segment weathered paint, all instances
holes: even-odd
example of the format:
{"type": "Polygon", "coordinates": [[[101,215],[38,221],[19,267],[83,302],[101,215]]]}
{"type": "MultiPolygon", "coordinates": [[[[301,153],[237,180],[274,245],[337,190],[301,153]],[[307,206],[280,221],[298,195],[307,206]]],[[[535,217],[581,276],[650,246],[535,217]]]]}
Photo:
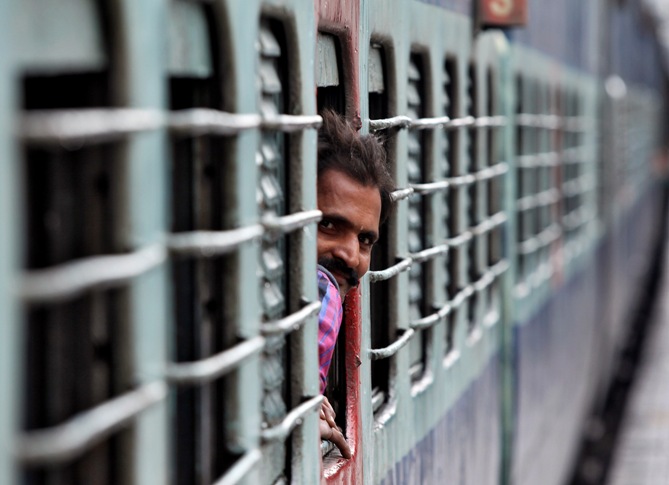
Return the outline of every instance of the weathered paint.
{"type": "Polygon", "coordinates": [[[359,290],[355,289],[350,291],[346,298],[345,307],[346,341],[342,342],[346,348],[346,403],[345,407],[346,417],[346,436],[351,449],[352,457],[347,460],[343,458],[337,458],[338,454],[324,460],[324,474],[327,483],[355,484],[363,483],[363,470],[364,466],[362,449],[364,445],[363,441],[361,417],[361,367],[362,357],[361,352],[362,322],[360,307],[361,301],[359,290]]]}
{"type": "Polygon", "coordinates": [[[360,73],[360,59],[359,42],[361,26],[361,19],[360,0],[335,1],[327,0],[314,0],[317,24],[317,30],[335,35],[339,40],[342,53],[343,78],[346,99],[345,103],[346,117],[359,125],[361,116],[360,111],[360,87],[359,83],[360,73]]]}

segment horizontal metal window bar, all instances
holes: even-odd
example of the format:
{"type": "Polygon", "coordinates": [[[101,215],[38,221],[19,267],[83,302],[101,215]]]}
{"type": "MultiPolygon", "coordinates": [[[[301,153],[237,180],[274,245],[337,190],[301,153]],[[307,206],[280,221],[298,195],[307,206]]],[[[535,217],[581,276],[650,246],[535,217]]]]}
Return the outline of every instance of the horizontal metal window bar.
{"type": "Polygon", "coordinates": [[[478,236],[482,235],[503,224],[507,221],[507,215],[503,212],[498,212],[489,218],[485,220],[476,226],[469,228],[473,235],[478,236]]]}
{"type": "Polygon", "coordinates": [[[519,253],[524,255],[533,253],[542,248],[547,246],[557,240],[561,236],[562,232],[560,226],[556,224],[551,225],[535,236],[524,241],[519,244],[519,253]]]}
{"type": "Polygon", "coordinates": [[[414,263],[422,263],[429,260],[433,259],[439,256],[447,253],[450,249],[449,244],[442,244],[444,245],[437,246],[423,250],[419,252],[411,254],[410,256],[414,263]]]}
{"type": "Polygon", "coordinates": [[[487,287],[493,283],[495,279],[495,274],[491,271],[486,271],[478,280],[472,284],[476,292],[480,292],[484,291],[487,287]]]}
{"type": "Polygon", "coordinates": [[[459,292],[449,301],[442,307],[434,313],[410,323],[410,328],[417,330],[421,330],[433,326],[451,313],[454,308],[458,308],[465,300],[473,295],[474,291],[481,291],[494,282],[495,279],[508,270],[509,266],[508,261],[502,260],[491,267],[474,283],[466,287],[459,292]]]}
{"type": "Polygon", "coordinates": [[[390,345],[384,348],[378,349],[369,349],[368,354],[371,360],[379,360],[389,358],[396,354],[399,350],[407,344],[415,333],[414,329],[410,328],[403,331],[401,335],[390,345]]]}
{"type": "Polygon", "coordinates": [[[403,115],[388,118],[375,120],[369,120],[370,131],[376,132],[391,128],[407,128],[419,130],[426,129],[439,129],[437,128],[451,129],[471,126],[482,127],[495,127],[504,126],[507,122],[506,116],[484,116],[477,118],[470,116],[453,119],[447,116],[439,117],[430,117],[414,119],[403,115]]]}
{"type": "Polygon", "coordinates": [[[591,126],[586,117],[578,116],[567,116],[569,117],[564,117],[563,121],[564,125],[564,129],[571,132],[582,132],[586,131],[591,126]]]}
{"type": "Polygon", "coordinates": [[[559,165],[562,159],[561,155],[557,152],[550,152],[546,153],[542,153],[517,156],[517,165],[521,168],[553,167],[559,165]]]}
{"type": "Polygon", "coordinates": [[[508,172],[509,168],[507,162],[501,162],[494,165],[485,168],[473,174],[477,181],[485,181],[502,175],[508,172]]]}
{"type": "Polygon", "coordinates": [[[569,197],[585,193],[591,191],[595,187],[595,183],[590,174],[585,174],[580,177],[563,183],[562,188],[562,193],[564,197],[569,197]]]}
{"type": "Polygon", "coordinates": [[[411,126],[413,120],[407,116],[402,115],[383,119],[369,120],[369,127],[371,132],[376,132],[392,128],[405,128],[411,126]]]}
{"type": "Polygon", "coordinates": [[[476,178],[474,174],[466,174],[458,176],[452,177],[448,179],[452,187],[460,187],[470,185],[476,181],[476,178]]]}
{"type": "Polygon", "coordinates": [[[89,410],[76,415],[68,421],[60,425],[40,430],[28,431],[18,438],[16,454],[19,460],[25,464],[34,465],[54,464],[72,460],[133,420],[141,413],[167,397],[167,385],[163,382],[154,382],[103,403],[89,410]]]}
{"type": "Polygon", "coordinates": [[[319,210],[311,210],[279,217],[269,216],[263,218],[261,222],[265,230],[265,235],[272,237],[278,237],[302,228],[310,224],[320,221],[322,218],[322,212],[319,210]]]}
{"type": "Polygon", "coordinates": [[[491,267],[490,269],[496,277],[500,276],[508,270],[510,266],[507,260],[501,260],[491,267]]]}
{"type": "Polygon", "coordinates": [[[517,200],[516,207],[518,211],[526,211],[538,207],[549,205],[557,202],[560,198],[560,194],[558,190],[554,188],[535,194],[529,195],[517,200]]]}
{"type": "Polygon", "coordinates": [[[371,400],[373,413],[375,413],[380,410],[385,401],[386,394],[382,391],[375,387],[372,391],[372,396],[371,400]]]}
{"type": "Polygon", "coordinates": [[[174,133],[189,136],[212,135],[231,135],[239,133],[246,130],[259,128],[263,118],[257,114],[248,114],[230,113],[212,109],[199,108],[174,111],[169,114],[169,124],[170,130],[174,133]]]}
{"type": "Polygon", "coordinates": [[[419,130],[426,129],[432,129],[441,128],[448,124],[451,120],[451,118],[447,116],[443,116],[444,117],[422,118],[416,119],[411,122],[410,128],[419,130]]]}
{"type": "Polygon", "coordinates": [[[475,291],[474,286],[470,284],[465,287],[458,292],[454,297],[451,302],[451,310],[459,308],[465,301],[473,295],[475,291]]]}
{"type": "Polygon", "coordinates": [[[506,125],[507,121],[507,116],[498,115],[496,116],[485,116],[476,118],[475,123],[476,127],[500,127],[506,125]]]}
{"type": "Polygon", "coordinates": [[[452,248],[456,248],[468,242],[473,238],[473,234],[468,230],[457,236],[450,238],[446,239],[447,244],[452,248]]]}
{"type": "Polygon", "coordinates": [[[411,186],[414,190],[414,193],[425,195],[445,190],[450,187],[450,180],[443,180],[434,182],[419,184],[411,184],[411,186]]]}
{"type": "Polygon", "coordinates": [[[390,267],[383,270],[375,271],[371,271],[368,273],[369,281],[373,283],[387,280],[394,277],[398,275],[402,272],[407,270],[412,266],[413,260],[410,256],[400,261],[396,264],[390,267]]]}
{"type": "Polygon", "coordinates": [[[585,155],[586,147],[576,147],[565,149],[563,152],[562,159],[564,163],[585,163],[585,155]]]}
{"type": "Polygon", "coordinates": [[[592,211],[587,210],[583,207],[571,213],[564,216],[562,222],[566,230],[572,231],[590,222],[591,222],[597,218],[596,214],[592,211]]]}
{"type": "Polygon", "coordinates": [[[454,129],[464,127],[472,126],[476,124],[476,119],[472,116],[466,116],[466,117],[451,119],[451,121],[445,124],[444,127],[446,129],[454,129]]]}
{"type": "Polygon", "coordinates": [[[485,168],[477,172],[460,176],[450,177],[440,181],[418,184],[410,184],[416,194],[425,195],[445,190],[452,186],[458,186],[467,185],[477,181],[485,181],[504,174],[508,172],[509,168],[507,162],[501,162],[485,168]]]}
{"type": "Polygon", "coordinates": [[[166,370],[166,378],[171,382],[179,384],[199,384],[211,381],[239,367],[241,363],[259,353],[264,348],[265,338],[258,336],[238,344],[231,348],[215,355],[198,361],[174,363],[169,364],[166,370]]]}
{"type": "Polygon", "coordinates": [[[197,231],[180,233],[176,233],[169,236],[168,243],[168,247],[173,253],[184,255],[210,257],[229,253],[236,250],[241,246],[246,243],[260,240],[264,233],[264,228],[260,225],[254,225],[237,229],[221,231],[197,231]]]}
{"type": "Polygon", "coordinates": [[[257,449],[253,449],[248,451],[232,465],[232,467],[220,478],[212,485],[235,485],[241,481],[260,461],[262,457],[262,453],[257,449]]]}
{"type": "Polygon", "coordinates": [[[414,192],[414,187],[409,187],[407,188],[400,189],[393,191],[390,195],[390,201],[395,202],[409,198],[414,192]]]}
{"type": "Polygon", "coordinates": [[[550,129],[555,130],[560,129],[563,125],[563,118],[557,115],[541,114],[535,114],[524,113],[516,115],[516,121],[517,125],[528,127],[550,129]]]}
{"type": "Polygon", "coordinates": [[[318,115],[295,115],[282,114],[269,117],[263,117],[261,127],[266,130],[275,130],[285,132],[293,132],[308,129],[314,129],[319,128],[322,124],[322,117],[318,115]]]}
{"type": "Polygon", "coordinates": [[[281,423],[273,427],[265,429],[261,433],[261,437],[264,442],[274,441],[279,440],[283,441],[288,437],[295,427],[301,425],[304,419],[307,415],[320,409],[321,404],[325,396],[319,395],[308,400],[296,407],[287,414],[281,423]]]}
{"type": "Polygon", "coordinates": [[[25,142],[36,144],[51,144],[63,142],[84,142],[91,143],[102,142],[117,139],[129,134],[159,129],[165,125],[165,113],[157,110],[124,108],[94,109],[52,110],[29,111],[23,114],[20,122],[18,135],[25,142]]]}
{"type": "Polygon", "coordinates": [[[26,302],[48,302],[65,299],[95,288],[106,288],[119,285],[148,271],[161,264],[165,261],[167,252],[164,246],[159,244],[154,244],[128,254],[98,256],[79,259],[49,268],[29,271],[23,274],[21,278],[20,295],[26,302]]]}
{"type": "Polygon", "coordinates": [[[321,308],[321,301],[316,301],[308,304],[303,308],[296,312],[286,317],[276,321],[262,324],[261,327],[261,331],[263,335],[267,335],[284,334],[290,332],[297,331],[305,322],[308,318],[317,314],[318,314],[321,308]]]}
{"type": "MultiPolygon", "coordinates": [[[[428,328],[433,326],[439,322],[445,315],[441,315],[440,311],[438,311],[420,319],[414,321],[410,323],[410,328],[416,330],[420,330],[428,328]]],[[[450,304],[447,304],[448,311],[450,314],[450,304]]]]}

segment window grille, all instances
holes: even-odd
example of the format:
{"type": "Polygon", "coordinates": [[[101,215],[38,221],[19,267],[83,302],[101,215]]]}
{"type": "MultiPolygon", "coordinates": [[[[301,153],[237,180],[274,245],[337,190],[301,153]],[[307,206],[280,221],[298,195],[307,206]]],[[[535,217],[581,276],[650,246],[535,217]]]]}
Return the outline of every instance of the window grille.
{"type": "MultiPolygon", "coordinates": [[[[368,72],[368,94],[369,116],[370,120],[383,120],[389,117],[389,98],[384,49],[381,45],[373,44],[369,49],[368,72]]],[[[390,342],[390,336],[392,324],[390,320],[390,281],[384,280],[375,282],[371,285],[370,298],[371,343],[373,349],[386,348],[390,342]]],[[[374,412],[378,412],[389,397],[390,375],[390,363],[388,358],[372,361],[372,407],[374,412]]],[[[373,251],[370,268],[372,271],[385,269],[393,265],[390,243],[389,228],[390,220],[380,230],[379,239],[373,251]]],[[[385,139],[389,167],[392,163],[391,158],[393,141],[390,136],[385,139]]]]}
{"type": "MultiPolygon", "coordinates": [[[[413,119],[424,118],[426,113],[426,86],[424,59],[421,54],[415,53],[410,56],[409,69],[409,76],[407,88],[408,116],[413,119]]],[[[428,276],[428,264],[414,263],[409,272],[409,321],[418,321],[429,313],[429,296],[430,288],[428,276]]],[[[410,130],[408,140],[407,177],[409,184],[420,184],[426,182],[428,142],[428,132],[421,130],[410,130]]],[[[415,255],[428,247],[427,234],[427,221],[428,197],[412,197],[409,202],[409,224],[408,245],[409,253],[415,255]]],[[[427,355],[428,330],[418,331],[409,344],[410,360],[409,372],[413,381],[420,379],[426,369],[427,355]]]]}
{"type": "MultiPolygon", "coordinates": [[[[119,229],[123,223],[120,207],[124,180],[115,143],[86,143],[75,137],[55,139],[40,130],[40,122],[51,115],[109,106],[111,102],[109,84],[110,66],[68,74],[29,75],[22,79],[22,100],[27,130],[22,151],[24,205],[27,219],[23,239],[27,244],[24,262],[24,307],[25,331],[23,395],[22,446],[17,452],[23,464],[22,481],[27,484],[97,484],[130,483],[131,454],[122,452],[132,446],[131,432],[126,428],[116,433],[106,430],[85,446],[63,440],[50,447],[51,438],[75,426],[76,420],[142,392],[133,386],[131,361],[125,349],[131,344],[127,294],[122,285],[82,283],[75,287],[66,275],[74,273],[74,268],[103,262],[107,258],[133,257],[121,241],[119,229]]],[[[104,271],[96,277],[104,280],[104,271]]]]}
{"type": "MultiPolygon", "coordinates": [[[[172,261],[173,310],[175,318],[173,337],[174,360],[177,364],[199,362],[217,355],[233,347],[237,340],[233,323],[230,297],[234,274],[235,255],[201,251],[187,254],[176,253],[172,261]]],[[[173,235],[182,238],[205,232],[214,233],[229,229],[230,202],[226,198],[231,182],[228,143],[222,136],[213,134],[174,132],[171,141],[172,216],[171,221],[173,235]]],[[[228,447],[225,424],[235,418],[230,417],[231,398],[224,389],[230,389],[231,377],[225,376],[218,379],[210,379],[176,386],[172,433],[172,478],[175,484],[192,484],[209,485],[222,476],[240,457],[228,447]]],[[[205,5],[173,1],[170,7],[170,31],[169,84],[170,108],[176,119],[204,110],[220,110],[223,106],[220,71],[217,60],[219,50],[214,40],[217,31],[212,10],[205,5]],[[185,43],[187,37],[193,44],[185,43]]]]}

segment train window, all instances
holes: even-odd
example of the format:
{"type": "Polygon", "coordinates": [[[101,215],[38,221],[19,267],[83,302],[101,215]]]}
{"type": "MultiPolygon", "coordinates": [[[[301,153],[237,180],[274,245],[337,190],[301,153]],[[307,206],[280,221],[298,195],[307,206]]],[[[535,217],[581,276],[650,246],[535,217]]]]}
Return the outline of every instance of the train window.
{"type": "MultiPolygon", "coordinates": [[[[502,158],[502,139],[499,127],[503,126],[504,122],[500,115],[500,110],[497,86],[497,77],[495,71],[489,67],[486,72],[487,94],[487,112],[493,122],[487,131],[487,162],[489,167],[493,168],[500,167],[496,174],[490,178],[487,184],[487,205],[488,217],[501,222],[493,225],[488,234],[487,263],[490,269],[502,261],[503,241],[503,233],[501,221],[505,221],[506,217],[504,213],[504,176],[508,166],[502,158]]],[[[491,284],[487,302],[486,320],[492,323],[498,319],[501,312],[501,288],[499,280],[495,279],[491,284]]]]}
{"type": "Polygon", "coordinates": [[[588,176],[583,166],[582,150],[582,115],[579,96],[575,91],[566,92],[564,104],[565,108],[564,153],[566,153],[563,176],[562,191],[564,198],[562,220],[567,245],[571,246],[587,219],[584,202],[583,194],[590,189],[587,178],[588,176]]]}
{"type": "MultiPolygon", "coordinates": [[[[387,71],[383,47],[374,43],[369,49],[368,80],[368,90],[369,116],[370,120],[386,119],[389,115],[389,95],[387,71]]],[[[391,281],[385,280],[372,283],[370,299],[371,303],[371,344],[373,349],[383,348],[389,345],[393,324],[390,317],[390,302],[391,281]]],[[[391,359],[386,358],[372,361],[372,409],[376,413],[389,398],[389,390],[391,374],[391,359]]],[[[394,263],[392,255],[389,223],[380,228],[379,239],[372,254],[371,270],[385,270],[394,263]]],[[[390,164],[391,147],[395,144],[391,133],[387,130],[385,142],[390,164]]]]}
{"type": "Polygon", "coordinates": [[[332,109],[339,113],[344,113],[345,109],[345,95],[342,66],[341,47],[337,37],[323,33],[318,33],[317,44],[317,71],[316,76],[317,88],[317,108],[319,113],[325,109],[332,109]]]}
{"type": "MultiPolygon", "coordinates": [[[[231,322],[229,298],[234,255],[211,255],[204,258],[199,250],[198,257],[191,255],[175,257],[172,262],[174,329],[173,338],[174,360],[178,363],[200,361],[222,352],[236,344],[236,332],[231,322]]],[[[230,398],[223,389],[230,386],[230,376],[176,388],[173,418],[172,465],[176,468],[171,475],[175,484],[191,484],[208,485],[220,477],[234,463],[236,456],[227,446],[226,424],[230,419],[230,398]]],[[[229,186],[229,163],[226,156],[227,146],[222,137],[203,134],[177,133],[172,140],[172,231],[180,237],[196,231],[220,231],[227,228],[226,210],[230,205],[224,196],[229,186]]],[[[171,2],[170,7],[170,23],[169,80],[170,108],[176,116],[184,117],[198,109],[218,110],[222,107],[219,67],[215,61],[217,49],[213,39],[216,31],[213,13],[209,6],[184,2],[171,2]]]]}
{"type": "MultiPolygon", "coordinates": [[[[345,109],[345,92],[340,43],[336,36],[319,32],[317,48],[317,72],[316,76],[317,88],[317,106],[319,110],[326,109],[331,109],[343,114],[345,109]]],[[[346,341],[346,321],[343,321],[339,333],[327,377],[327,387],[324,393],[335,411],[337,424],[346,432],[346,411],[345,407],[346,399],[346,346],[340,344],[346,341]]],[[[322,451],[325,455],[336,447],[328,441],[322,441],[322,451]]]]}
{"type": "MultiPolygon", "coordinates": [[[[413,119],[425,118],[427,101],[425,57],[419,53],[415,53],[410,56],[409,69],[409,76],[407,88],[408,116],[413,119]]],[[[409,311],[410,321],[416,321],[426,316],[430,310],[430,296],[431,288],[429,276],[429,263],[413,263],[409,275],[409,311]]],[[[428,239],[428,213],[430,197],[413,197],[409,202],[409,223],[408,246],[410,254],[417,254],[432,244],[428,239]]],[[[408,180],[409,184],[419,184],[427,181],[427,156],[430,144],[430,132],[426,130],[410,130],[408,138],[408,158],[407,162],[408,180]]],[[[423,375],[426,368],[429,330],[420,330],[410,341],[410,374],[413,381],[419,380],[423,375]]]]}
{"type": "MultiPolygon", "coordinates": [[[[546,121],[537,128],[537,146],[536,153],[542,155],[549,154],[549,141],[551,132],[553,128],[550,115],[549,106],[549,87],[543,83],[537,84],[537,100],[538,106],[537,111],[546,121]]],[[[556,197],[546,197],[536,207],[534,224],[536,228],[535,236],[541,235],[550,227],[550,208],[557,199],[556,197]]],[[[535,172],[535,183],[536,191],[539,196],[543,194],[548,195],[554,193],[553,188],[550,184],[549,171],[548,164],[542,163],[537,165],[535,172]]],[[[544,268],[548,260],[549,245],[541,245],[537,251],[537,264],[544,268]]]]}
{"type": "MultiPolygon", "coordinates": [[[[466,199],[468,225],[473,235],[473,240],[469,242],[467,251],[468,267],[467,280],[463,281],[460,289],[469,284],[478,280],[483,273],[485,264],[482,259],[485,239],[476,228],[485,218],[483,205],[484,199],[482,190],[484,182],[474,177],[467,181],[466,199]]],[[[468,171],[475,175],[483,169],[485,162],[481,154],[480,145],[482,140],[480,123],[472,122],[468,131],[468,171]]],[[[468,67],[467,90],[467,115],[475,121],[480,117],[480,97],[478,68],[476,62],[471,62],[468,67]]],[[[470,334],[476,329],[478,318],[477,312],[481,295],[476,291],[464,304],[466,308],[467,327],[470,334]]]]}
{"type": "MultiPolygon", "coordinates": [[[[112,66],[97,56],[93,64],[77,70],[49,67],[45,71],[35,68],[22,78],[22,105],[25,124],[24,143],[21,149],[23,192],[26,221],[22,238],[26,243],[22,266],[25,271],[23,319],[25,323],[21,404],[21,482],[28,484],[85,484],[94,476],[97,484],[131,483],[131,455],[124,451],[132,447],[132,431],[126,427],[120,431],[99,436],[85,445],[62,452],[67,444],[50,439],[56,431],[63,437],[75,429],[85,435],[92,430],[82,422],[104,406],[110,411],[135,392],[130,354],[127,350],[131,343],[127,292],[124,285],[82,283],[82,273],[96,267],[95,279],[104,280],[114,259],[134,256],[122,242],[121,228],[125,223],[121,212],[124,176],[121,165],[119,144],[102,135],[96,140],[80,134],[83,125],[103,119],[112,104],[110,81],[112,66]]],[[[104,32],[100,22],[89,20],[91,29],[104,32]]]]}
{"type": "MultiPolygon", "coordinates": [[[[447,57],[444,62],[444,79],[443,94],[445,103],[444,108],[444,115],[453,120],[457,118],[459,114],[458,91],[459,93],[457,62],[454,57],[447,57]]],[[[460,135],[459,130],[451,126],[446,131],[444,153],[442,160],[442,172],[444,179],[454,178],[459,172],[459,159],[458,154],[460,135]]],[[[458,190],[452,186],[444,194],[443,205],[445,209],[445,219],[444,223],[448,238],[455,238],[459,231],[457,223],[458,190]]],[[[451,302],[457,293],[457,277],[459,265],[459,261],[454,251],[450,251],[447,255],[446,273],[447,277],[447,297],[451,302]]],[[[445,355],[450,355],[453,348],[453,338],[455,322],[454,312],[450,312],[446,332],[445,355]]]]}
{"type": "Polygon", "coordinates": [[[518,288],[522,296],[530,291],[532,283],[531,276],[534,259],[532,255],[536,247],[533,237],[535,233],[536,185],[536,167],[538,158],[536,148],[536,121],[535,83],[525,78],[518,77],[517,84],[517,157],[517,192],[516,205],[518,234],[517,232],[518,255],[518,288]]]}

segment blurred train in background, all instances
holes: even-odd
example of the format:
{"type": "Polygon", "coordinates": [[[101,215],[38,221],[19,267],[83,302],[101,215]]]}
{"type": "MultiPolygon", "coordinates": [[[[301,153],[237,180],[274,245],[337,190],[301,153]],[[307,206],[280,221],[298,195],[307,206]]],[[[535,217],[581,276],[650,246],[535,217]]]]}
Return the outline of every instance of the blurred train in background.
{"type": "Polygon", "coordinates": [[[666,148],[666,54],[654,31],[652,11],[641,1],[463,0],[0,0],[0,457],[0,483],[34,485],[170,484],[174,485],[318,483],[323,472],[327,483],[406,483],[559,485],[569,478],[587,416],[601,404],[661,234],[663,179],[653,162],[666,148]],[[316,238],[316,133],[322,108],[331,107],[385,140],[397,208],[376,247],[372,269],[346,303],[345,320],[327,392],[354,453],[349,461],[318,437],[316,238]]]}

